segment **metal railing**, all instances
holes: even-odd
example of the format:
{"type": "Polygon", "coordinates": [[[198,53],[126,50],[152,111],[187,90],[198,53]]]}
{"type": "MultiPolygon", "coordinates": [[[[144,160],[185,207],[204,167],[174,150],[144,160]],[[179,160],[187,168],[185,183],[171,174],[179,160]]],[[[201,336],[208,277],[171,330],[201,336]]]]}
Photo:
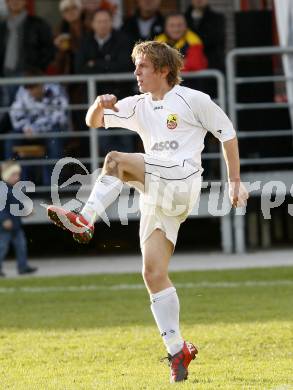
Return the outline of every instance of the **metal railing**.
{"type": "MultiPolygon", "coordinates": [[[[243,48],[235,49],[229,52],[226,58],[228,101],[228,113],[236,129],[238,128],[238,112],[245,110],[255,110],[289,108],[293,106],[291,102],[284,103],[268,102],[254,103],[239,103],[237,100],[237,85],[257,83],[282,82],[293,80],[293,78],[279,75],[265,76],[243,77],[237,76],[236,65],[238,57],[267,56],[293,54],[293,47],[257,47],[255,48],[243,48]]],[[[234,213],[233,222],[235,249],[236,253],[244,253],[246,250],[245,218],[246,216],[234,213]]],[[[278,137],[287,137],[293,135],[292,129],[284,130],[270,130],[242,131],[238,131],[237,134],[239,141],[246,139],[278,137]]],[[[251,166],[256,165],[271,166],[275,164],[284,164],[293,163],[293,157],[280,157],[269,157],[241,158],[240,162],[241,166],[251,166]]]]}
{"type": "MultiPolygon", "coordinates": [[[[75,84],[82,83],[87,86],[87,100],[86,104],[72,104],[67,107],[69,111],[85,109],[94,101],[99,91],[99,86],[103,83],[115,82],[119,83],[135,81],[135,76],[131,73],[122,73],[118,74],[94,75],[55,76],[45,77],[17,78],[12,78],[0,79],[0,88],[4,86],[34,84],[56,83],[67,84],[75,84]]],[[[81,138],[87,138],[89,142],[89,156],[78,159],[83,163],[89,164],[91,172],[94,172],[99,165],[104,160],[99,155],[99,137],[119,135],[135,135],[135,133],[125,130],[107,130],[90,128],[89,130],[42,133],[37,135],[37,139],[54,138],[62,138],[66,139],[81,138]]],[[[226,97],[225,92],[225,81],[222,73],[216,70],[204,70],[206,71],[182,73],[183,79],[200,79],[211,78],[216,80],[217,88],[217,97],[215,100],[220,107],[225,110],[226,97]]],[[[230,215],[221,216],[221,240],[224,253],[231,253],[233,245],[232,240],[232,228],[230,215]]],[[[226,171],[222,153],[202,153],[202,160],[217,160],[220,161],[222,189],[226,180],[226,171]]],[[[24,166],[54,165],[58,160],[38,159],[31,159],[21,160],[20,158],[19,163],[24,166]]],[[[25,139],[22,134],[8,133],[10,134],[0,134],[0,141],[4,141],[10,139],[25,139]]],[[[51,187],[37,186],[35,191],[41,193],[49,191],[51,187]]],[[[3,106],[0,110],[2,112],[8,111],[9,107],[3,108],[3,106]]],[[[76,189],[73,185],[70,189],[74,190],[76,189]]],[[[65,191],[60,188],[60,192],[65,191]]]]}

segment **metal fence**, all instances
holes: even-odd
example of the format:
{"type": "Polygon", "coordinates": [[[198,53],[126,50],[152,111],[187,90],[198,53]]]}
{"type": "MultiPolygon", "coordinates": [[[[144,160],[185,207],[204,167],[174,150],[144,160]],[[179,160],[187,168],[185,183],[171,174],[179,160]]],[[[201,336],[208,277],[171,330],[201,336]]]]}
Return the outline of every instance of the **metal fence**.
{"type": "MultiPolygon", "coordinates": [[[[285,108],[292,108],[292,103],[288,102],[281,103],[273,102],[243,103],[239,102],[237,96],[237,86],[245,84],[250,84],[282,82],[287,82],[291,78],[281,75],[246,77],[239,77],[237,74],[237,61],[240,57],[271,56],[289,54],[293,54],[293,47],[257,47],[255,48],[243,48],[235,49],[229,52],[226,59],[228,97],[228,109],[229,115],[236,129],[238,129],[238,112],[246,110],[267,110],[285,108]]],[[[269,130],[260,130],[238,131],[237,134],[239,141],[246,139],[260,139],[293,136],[292,129],[278,130],[269,130]]],[[[234,213],[233,222],[235,249],[236,253],[242,253],[246,251],[246,242],[245,215],[234,213]]],[[[277,157],[269,157],[241,158],[240,162],[242,167],[256,166],[271,167],[275,165],[293,163],[293,157],[287,157],[279,156],[277,157]]],[[[267,172],[257,172],[257,174],[242,174],[242,179],[249,181],[254,181],[260,178],[263,182],[268,177],[267,172]]],[[[280,170],[278,173],[278,179],[288,183],[289,174],[292,180],[292,173],[280,170]]],[[[260,196],[260,192],[255,192],[253,196],[260,196]]],[[[268,175],[273,176],[273,167],[268,175]]]]}
{"type": "MultiPolygon", "coordinates": [[[[49,83],[74,84],[81,83],[87,86],[87,101],[83,104],[69,104],[68,111],[81,110],[86,110],[90,104],[92,104],[99,92],[99,86],[103,83],[115,82],[120,83],[134,81],[136,77],[131,73],[121,73],[119,74],[95,75],[96,76],[88,75],[60,76],[46,77],[16,78],[0,79],[0,88],[13,85],[40,84],[49,83]]],[[[89,156],[78,159],[82,162],[89,165],[92,173],[104,159],[99,156],[98,149],[99,137],[118,135],[136,134],[126,130],[107,130],[91,128],[87,130],[54,132],[38,134],[37,139],[54,138],[61,138],[65,139],[84,138],[88,140],[89,144],[89,156]]],[[[216,70],[205,70],[207,71],[182,73],[183,79],[204,79],[211,78],[216,80],[217,88],[217,97],[215,100],[220,107],[225,110],[226,95],[225,94],[225,82],[222,73],[216,70]]],[[[230,214],[221,217],[221,238],[222,248],[225,253],[231,253],[233,247],[232,238],[232,232],[231,219],[230,214]]],[[[202,153],[202,160],[218,160],[221,168],[221,181],[223,185],[226,180],[226,171],[224,161],[221,153],[202,153]]],[[[36,166],[53,165],[58,161],[43,158],[37,159],[20,159],[19,162],[22,166],[36,166]]],[[[0,141],[4,141],[10,139],[24,139],[23,134],[7,133],[9,134],[0,134],[0,141]]],[[[41,194],[50,191],[50,187],[40,186],[36,186],[36,192],[41,194]]],[[[2,113],[8,111],[10,107],[2,107],[0,110],[2,113]]],[[[199,217],[210,217],[208,212],[203,212],[199,217]]],[[[36,218],[37,221],[48,222],[45,218],[41,219],[36,218]]],[[[73,185],[70,189],[74,190],[76,189],[73,185]]],[[[65,191],[60,188],[60,192],[65,191]]],[[[26,220],[29,224],[30,219],[26,220]]]]}

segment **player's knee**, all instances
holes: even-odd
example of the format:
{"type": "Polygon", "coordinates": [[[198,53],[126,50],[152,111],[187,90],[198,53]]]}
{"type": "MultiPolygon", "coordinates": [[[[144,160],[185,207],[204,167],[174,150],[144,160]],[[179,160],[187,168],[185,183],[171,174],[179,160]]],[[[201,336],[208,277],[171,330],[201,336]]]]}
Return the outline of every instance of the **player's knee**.
{"type": "Polygon", "coordinates": [[[105,162],[106,165],[114,161],[117,165],[118,166],[124,166],[127,161],[126,154],[121,152],[113,151],[111,151],[106,155],[105,162]]]}
{"type": "Polygon", "coordinates": [[[118,161],[121,154],[121,152],[116,151],[113,151],[109,152],[106,156],[106,161],[109,160],[111,160],[118,161]]]}
{"type": "Polygon", "coordinates": [[[156,268],[152,266],[145,266],[142,272],[143,278],[146,284],[150,287],[151,287],[154,285],[156,285],[164,279],[167,275],[166,271],[159,269],[156,268]]]}
{"type": "Polygon", "coordinates": [[[103,168],[103,173],[116,176],[119,176],[119,172],[121,172],[122,161],[121,154],[120,152],[115,151],[111,151],[106,155],[103,168]]]}
{"type": "Polygon", "coordinates": [[[119,152],[113,151],[112,151],[108,153],[105,158],[104,162],[104,166],[107,167],[110,163],[114,161],[114,162],[118,162],[118,160],[119,152]]]}

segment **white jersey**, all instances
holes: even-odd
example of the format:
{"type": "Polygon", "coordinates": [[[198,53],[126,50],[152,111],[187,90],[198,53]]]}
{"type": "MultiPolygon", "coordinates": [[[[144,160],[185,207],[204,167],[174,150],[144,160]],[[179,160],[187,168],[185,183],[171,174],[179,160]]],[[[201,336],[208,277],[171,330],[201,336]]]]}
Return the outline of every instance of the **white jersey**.
{"type": "Polygon", "coordinates": [[[177,85],[164,95],[163,100],[157,101],[153,101],[150,93],[132,96],[128,97],[117,102],[118,112],[107,109],[104,110],[104,120],[106,128],[113,127],[120,127],[129,129],[138,133],[142,139],[146,154],[163,159],[179,161],[190,159],[194,160],[199,167],[201,166],[201,153],[204,147],[204,139],[208,130],[222,142],[229,140],[234,138],[236,133],[231,122],[222,109],[213,102],[208,95],[196,90],[177,85]]]}

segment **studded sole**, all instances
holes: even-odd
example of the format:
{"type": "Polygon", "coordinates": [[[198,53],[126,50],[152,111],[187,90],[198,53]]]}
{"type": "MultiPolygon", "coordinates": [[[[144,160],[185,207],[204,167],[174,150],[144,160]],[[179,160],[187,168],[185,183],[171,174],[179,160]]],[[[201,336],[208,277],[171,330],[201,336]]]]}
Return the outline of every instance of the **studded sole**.
{"type": "Polygon", "coordinates": [[[64,230],[67,230],[62,223],[59,218],[56,212],[51,210],[48,210],[48,217],[55,225],[64,230]]]}
{"type": "MultiPolygon", "coordinates": [[[[73,236],[74,240],[80,244],[88,244],[91,239],[92,239],[93,235],[93,231],[89,229],[90,230],[87,230],[83,233],[73,233],[73,236]]],[[[49,209],[47,213],[48,214],[48,218],[57,226],[63,230],[68,231],[68,230],[63,224],[60,220],[58,216],[57,212],[54,211],[49,209]]]]}

